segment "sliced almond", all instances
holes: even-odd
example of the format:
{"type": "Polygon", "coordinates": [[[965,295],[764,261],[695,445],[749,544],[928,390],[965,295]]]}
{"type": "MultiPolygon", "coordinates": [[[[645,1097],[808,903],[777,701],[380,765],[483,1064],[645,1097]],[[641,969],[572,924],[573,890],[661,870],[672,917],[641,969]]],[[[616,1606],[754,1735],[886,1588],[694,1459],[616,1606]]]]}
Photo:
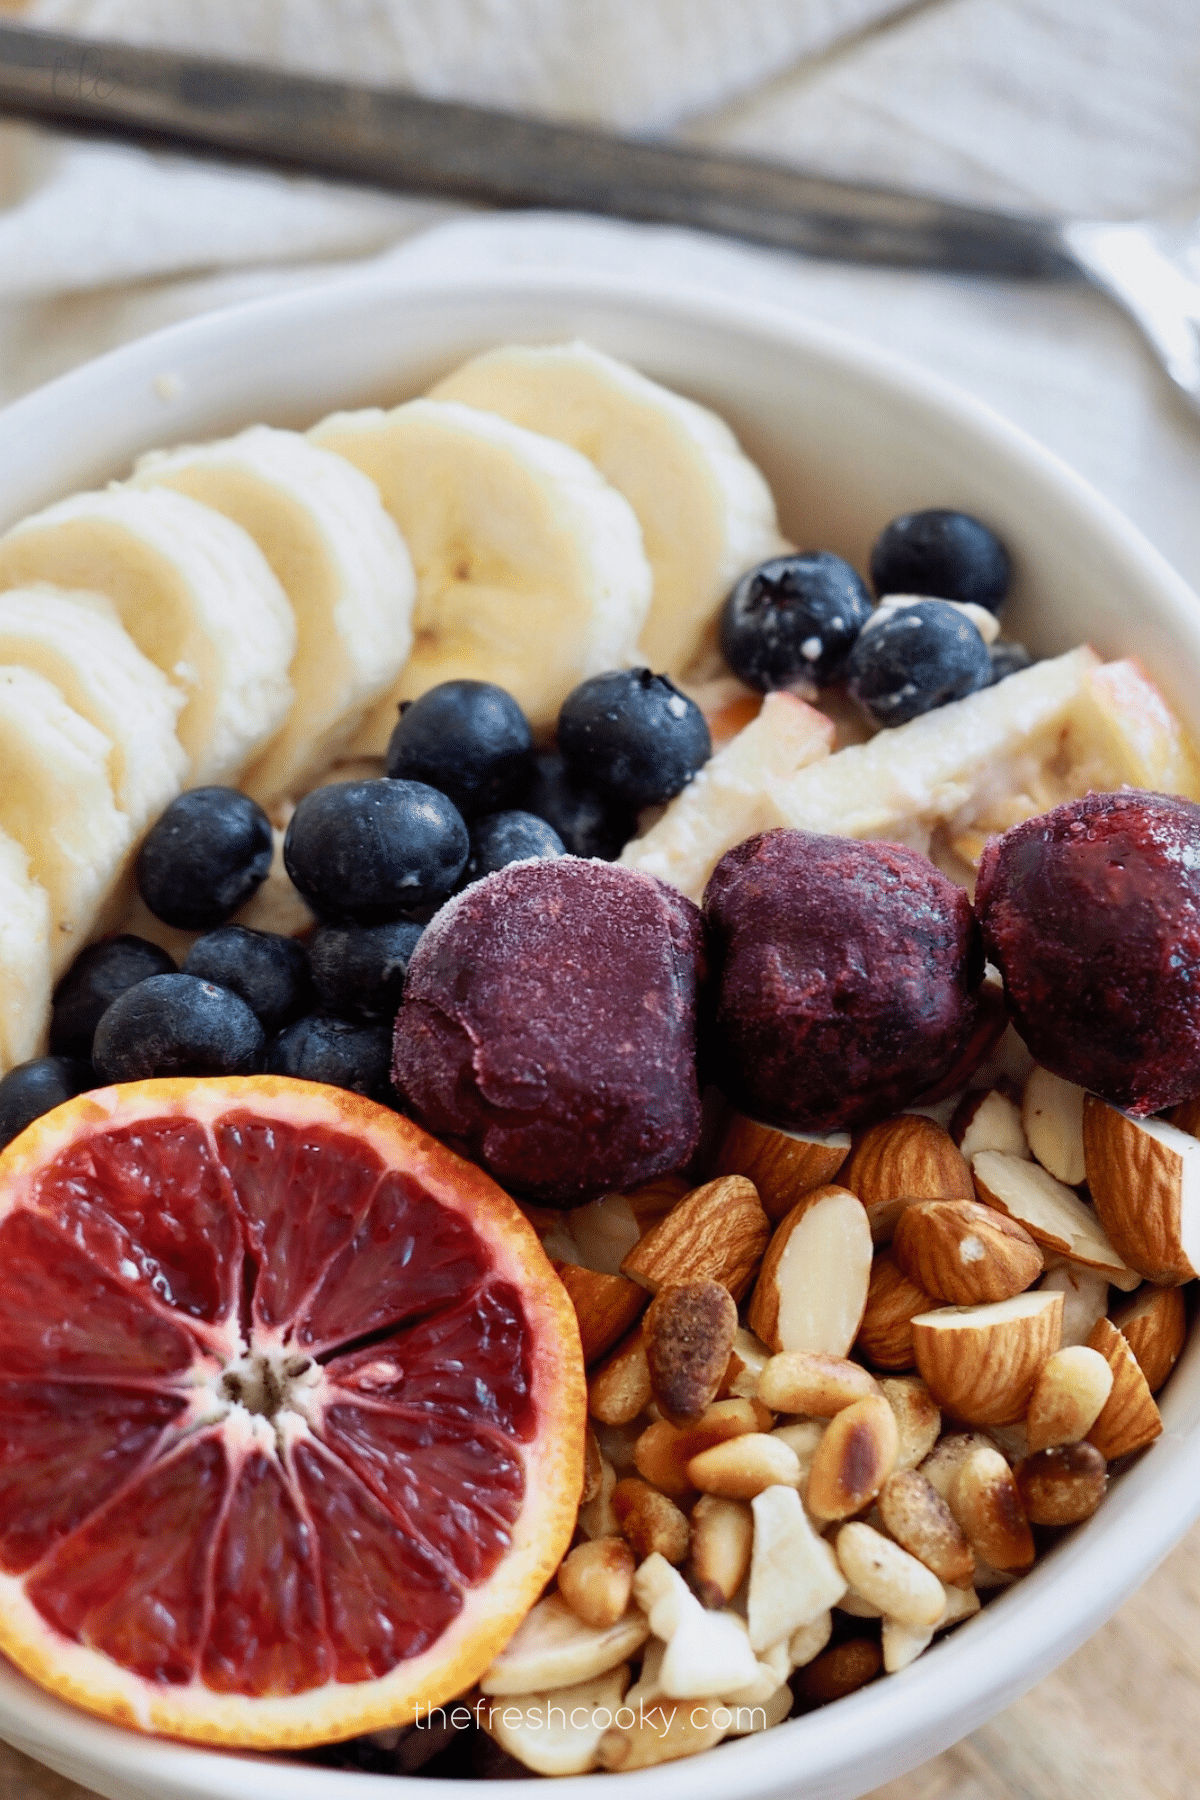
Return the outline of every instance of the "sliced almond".
{"type": "Polygon", "coordinates": [[[989,1149],[1028,1160],[1032,1157],[1018,1107],[1008,1095],[998,1088],[971,1091],[964,1095],[950,1121],[948,1129],[951,1137],[969,1165],[976,1154],[989,1149]]]}
{"type": "Polygon", "coordinates": [[[1025,1290],[1043,1272],[1043,1254],[1025,1228],[996,1209],[973,1201],[923,1201],[909,1206],[897,1223],[891,1251],[898,1268],[923,1290],[955,1304],[974,1305],[1004,1300],[1025,1290]]]}
{"type": "Polygon", "coordinates": [[[902,1272],[889,1249],[877,1251],[872,1262],[866,1305],[854,1347],[876,1367],[891,1370],[904,1370],[914,1366],[911,1323],[912,1318],[933,1308],[937,1301],[902,1272]]]}
{"type": "Polygon", "coordinates": [[[732,1600],[749,1573],[754,1533],[753,1515],[747,1502],[703,1494],[692,1509],[689,1574],[698,1597],[706,1608],[719,1610],[732,1600]]]}
{"type": "Polygon", "coordinates": [[[587,1626],[576,1616],[559,1593],[553,1592],[535,1604],[506,1646],[480,1678],[479,1687],[485,1695],[531,1694],[590,1680],[625,1662],[649,1636],[650,1625],[643,1613],[635,1608],[605,1630],[587,1626]]]}
{"type": "Polygon", "coordinates": [[[737,1307],[728,1289],[710,1279],[661,1286],[648,1308],[643,1328],[651,1387],[657,1404],[668,1420],[682,1427],[698,1422],[716,1395],[726,1371],[738,1325],[737,1307]]]}
{"type": "Polygon", "coordinates": [[[647,1303],[646,1290],[620,1276],[600,1273],[567,1262],[555,1261],[553,1266],[574,1306],[578,1321],[585,1365],[590,1364],[614,1345],[636,1322],[647,1303]]]}
{"type": "Polygon", "coordinates": [[[1107,1484],[1107,1469],[1105,1459],[1093,1444],[1081,1442],[1042,1449],[1022,1460],[1013,1471],[1024,1511],[1032,1524],[1059,1527],[1079,1523],[1095,1512],[1104,1496],[1107,1484]]]}
{"type": "Polygon", "coordinates": [[[591,1417],[607,1425],[622,1425],[631,1422],[651,1402],[652,1392],[643,1334],[640,1326],[629,1333],[592,1372],[588,1385],[588,1406],[591,1417]]]}
{"type": "Polygon", "coordinates": [[[941,1413],[925,1382],[920,1377],[893,1377],[881,1379],[880,1389],[892,1410],[897,1423],[898,1441],[895,1463],[897,1469],[916,1468],[929,1455],[937,1441],[941,1427],[941,1413]]]}
{"type": "Polygon", "coordinates": [[[1151,1392],[1156,1394],[1165,1382],[1184,1346],[1187,1330],[1186,1308],[1180,1287],[1163,1287],[1147,1284],[1137,1290],[1128,1304],[1114,1314],[1113,1323],[1122,1334],[1139,1364],[1151,1392]]]}
{"type": "Polygon", "coordinates": [[[1034,1452],[1080,1442],[1094,1425],[1111,1393],[1113,1378],[1111,1366],[1097,1350],[1084,1346],[1071,1346],[1055,1352],[1042,1368],[1032,1393],[1026,1420],[1028,1450],[1034,1452]]]}
{"type": "Polygon", "coordinates": [[[617,1483],[612,1495],[611,1506],[623,1536],[640,1562],[655,1553],[672,1565],[682,1564],[688,1555],[690,1536],[688,1518],[668,1497],[637,1477],[626,1477],[617,1483]]]}
{"type": "Polygon", "coordinates": [[[710,1279],[728,1289],[736,1301],[742,1298],[754,1279],[770,1238],[770,1225],[752,1183],[740,1175],[720,1177],[689,1193],[655,1224],[621,1262],[621,1272],[654,1293],[667,1284],[710,1279]]]}
{"type": "Polygon", "coordinates": [[[842,1595],[847,1585],[831,1548],[813,1529],[797,1492],[792,1487],[774,1486],[762,1491],[751,1503],[754,1520],[753,1544],[746,1615],[751,1645],[757,1651],[764,1651],[821,1617],[842,1595]]]}
{"type": "Polygon", "coordinates": [[[841,1184],[859,1197],[867,1211],[875,1243],[889,1242],[897,1218],[907,1201],[922,1199],[974,1199],[970,1170],[946,1130],[922,1115],[904,1114],[871,1126],[857,1139],[841,1174],[841,1184]]]}
{"type": "Polygon", "coordinates": [[[799,1198],[813,1189],[831,1183],[850,1152],[851,1140],[849,1132],[835,1132],[825,1135],[809,1134],[759,1123],[735,1112],[731,1116],[717,1154],[716,1171],[719,1175],[739,1174],[753,1181],[766,1214],[773,1223],[783,1218],[799,1198]]]}
{"type": "Polygon", "coordinates": [[[1021,1120],[1030,1149],[1040,1165],[1059,1181],[1070,1187],[1078,1186],[1086,1177],[1082,1127],[1084,1089],[1037,1065],[1028,1076],[1022,1097],[1021,1120]]]}
{"type": "Polygon", "coordinates": [[[870,1229],[861,1203],[843,1187],[818,1188],[800,1200],[774,1232],[762,1263],[749,1308],[748,1325],[773,1351],[808,1350],[844,1357],[855,1340],[865,1309],[872,1259],[870,1229]]]}
{"type": "Polygon", "coordinates": [[[1034,1560],[1035,1546],[1013,1474],[1001,1452],[984,1446],[973,1449],[958,1471],[947,1502],[975,1552],[995,1568],[1006,1572],[1027,1569],[1034,1560]]]}
{"type": "Polygon", "coordinates": [[[967,1424],[1003,1424],[1024,1416],[1035,1382],[1046,1360],[1059,1346],[1063,1297],[1057,1292],[1033,1291],[994,1304],[971,1308],[944,1308],[916,1317],[913,1322],[914,1344],[918,1368],[939,1406],[967,1424]]]}
{"type": "Polygon", "coordinates": [[[805,1490],[805,1504],[816,1519],[827,1521],[845,1519],[862,1510],[877,1494],[894,1467],[899,1440],[895,1415],[883,1395],[861,1399],[836,1414],[826,1429],[813,1459],[805,1490]]]}
{"type": "Polygon", "coordinates": [[[945,1590],[934,1573],[909,1552],[862,1521],[843,1525],[837,1535],[835,1547],[840,1570],[857,1593],[879,1607],[882,1614],[910,1625],[933,1627],[945,1607],[945,1590]]]}
{"type": "Polygon", "coordinates": [[[1200,1138],[1158,1119],[1136,1119],[1089,1094],[1083,1112],[1088,1184],[1098,1213],[1117,1251],[1136,1270],[1160,1286],[1178,1285],[1200,1274],[1200,1138]]]}
{"type": "Polygon", "coordinates": [[[973,1174],[980,1199],[1022,1225],[1034,1240],[1048,1252],[1104,1271],[1110,1281],[1128,1281],[1130,1272],[1122,1256],[1107,1237],[1102,1221],[1068,1188],[1036,1163],[994,1152],[983,1152],[974,1159],[973,1174]]]}
{"type": "Polygon", "coordinates": [[[758,1398],[775,1412],[802,1414],[809,1418],[828,1418],[857,1400],[879,1392],[878,1384],[872,1375],[860,1365],[843,1358],[810,1351],[786,1351],[772,1357],[765,1367],[759,1381],[758,1398]]]}
{"type": "Polygon", "coordinates": [[[1162,1420],[1144,1375],[1126,1340],[1108,1319],[1097,1321],[1089,1343],[1108,1361],[1113,1373],[1113,1385],[1108,1400],[1088,1435],[1088,1439],[1110,1463],[1155,1441],[1162,1431],[1162,1420]]]}
{"type": "Polygon", "coordinates": [[[1062,1347],[1086,1344],[1098,1318],[1105,1316],[1108,1308],[1110,1285],[1106,1273],[1060,1258],[1048,1262],[1046,1272],[1038,1286],[1044,1291],[1060,1291],[1063,1296],[1062,1347]]]}
{"type": "Polygon", "coordinates": [[[932,1571],[943,1584],[963,1588],[971,1588],[974,1578],[974,1555],[949,1506],[925,1476],[914,1469],[893,1472],[881,1489],[877,1503],[884,1526],[895,1541],[932,1571]]]}
{"type": "Polygon", "coordinates": [[[558,1590],[571,1609],[586,1625],[603,1630],[615,1624],[625,1614],[630,1601],[635,1564],[634,1555],[628,1543],[621,1538],[605,1537],[579,1545],[564,1559],[557,1572],[558,1590]]]}

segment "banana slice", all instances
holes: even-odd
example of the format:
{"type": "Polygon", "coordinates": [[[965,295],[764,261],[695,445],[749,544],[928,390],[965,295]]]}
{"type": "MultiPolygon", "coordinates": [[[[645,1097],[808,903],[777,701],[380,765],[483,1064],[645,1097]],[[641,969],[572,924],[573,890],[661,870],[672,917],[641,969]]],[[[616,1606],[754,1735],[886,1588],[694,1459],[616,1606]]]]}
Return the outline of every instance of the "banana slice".
{"type": "Polygon", "coordinates": [[[111,599],[137,648],[188,695],[177,725],[194,785],[233,777],[284,722],[293,696],[287,672],[295,650],[295,622],[285,594],[252,539],[230,520],[180,493],[116,486],[67,498],[12,528],[0,541],[0,589],[47,581],[59,587],[98,591],[111,599]]]}
{"type": "Polygon", "coordinates": [[[313,429],[314,442],[345,457],[375,481],[412,554],[417,580],[414,652],[386,699],[373,710],[350,748],[357,754],[381,754],[396,720],[396,702],[417,697],[444,679],[471,677],[497,682],[517,697],[535,729],[551,727],[566,694],[586,676],[631,663],[650,601],[651,577],[636,517],[628,503],[580,453],[498,417],[456,404],[419,400],[393,409],[335,414],[313,429]]]}
{"type": "Polygon", "coordinates": [[[0,827],[28,853],[30,873],[47,890],[51,924],[50,958],[53,975],[60,974],[91,935],[110,922],[105,915],[117,897],[136,840],[130,818],[116,806],[107,771],[113,747],[108,737],[70,707],[57,687],[29,668],[0,666],[0,764],[5,774],[0,786],[0,827]]]}
{"type": "Polygon", "coordinates": [[[0,664],[19,665],[42,675],[56,686],[68,704],[111,741],[108,774],[117,805],[128,815],[135,835],[152,822],[181,789],[189,763],[176,734],[176,722],[185,697],[136,647],[104,597],[63,591],[44,584],[0,593],[0,664]]]}
{"type": "Polygon", "coordinates": [[[768,693],[756,717],[712,757],[645,835],[626,845],[619,862],[669,882],[698,903],[717,860],[730,848],[755,833],[784,822],[774,795],[777,786],[802,768],[829,755],[834,743],[834,726],[823,714],[788,692],[768,693]]]}
{"type": "Polygon", "coordinates": [[[734,581],[748,568],[791,547],[780,535],[772,495],[762,474],[741,449],[729,426],[713,413],[586,344],[579,342],[552,346],[502,348],[478,356],[434,387],[430,397],[479,407],[567,444],[586,455],[631,505],[640,523],[654,582],[651,610],[642,632],[639,654],[655,670],[681,676],[705,646],[708,629],[734,581]]]}
{"type": "Polygon", "coordinates": [[[291,602],[297,625],[297,648],[289,671],[295,697],[288,720],[241,775],[240,786],[265,806],[300,791],[345,748],[371,703],[392,687],[410,652],[415,579],[408,551],[375,486],[360,471],[296,433],[258,425],[226,441],[145,455],[135,467],[134,486],[168,486],[226,515],[253,537],[291,602]]]}
{"type": "Polygon", "coordinates": [[[50,960],[50,901],[45,889],[29,875],[29,858],[21,845],[0,830],[0,1074],[44,1051],[49,1017],[53,977],[50,960]]]}

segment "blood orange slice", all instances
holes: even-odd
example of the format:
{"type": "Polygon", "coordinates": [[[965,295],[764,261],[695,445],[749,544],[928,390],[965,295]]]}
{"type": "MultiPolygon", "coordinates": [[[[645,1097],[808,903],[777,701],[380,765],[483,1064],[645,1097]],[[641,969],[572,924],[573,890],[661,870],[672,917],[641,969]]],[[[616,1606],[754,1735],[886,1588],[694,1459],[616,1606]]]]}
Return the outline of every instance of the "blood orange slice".
{"type": "Polygon", "coordinates": [[[556,1568],[572,1534],[582,1478],[585,1391],[575,1314],[528,1224],[491,1180],[404,1119],[344,1091],[268,1076],[211,1080],[156,1080],[84,1094],[33,1125],[0,1157],[0,1647],[36,1681],[89,1710],[145,1729],[198,1741],[260,1747],[300,1746],[405,1722],[468,1687],[502,1647],[556,1568]]]}

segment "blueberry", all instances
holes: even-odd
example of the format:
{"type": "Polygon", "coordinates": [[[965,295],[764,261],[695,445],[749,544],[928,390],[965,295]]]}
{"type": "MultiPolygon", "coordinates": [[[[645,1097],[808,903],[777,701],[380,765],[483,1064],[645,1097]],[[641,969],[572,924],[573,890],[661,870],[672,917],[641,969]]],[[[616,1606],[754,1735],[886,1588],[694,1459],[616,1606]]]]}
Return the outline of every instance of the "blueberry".
{"type": "Polygon", "coordinates": [[[393,1102],[390,1075],[392,1033],[389,1025],[361,1024],[311,1013],[285,1028],[270,1045],[266,1064],[270,1072],[345,1088],[386,1104],[393,1102]]]}
{"type": "Polygon", "coordinates": [[[97,1085],[96,1079],[89,1061],[61,1055],[52,1055],[31,1060],[13,1067],[0,1081],[0,1148],[7,1144],[36,1119],[77,1094],[97,1085]]]}
{"type": "Polygon", "coordinates": [[[878,613],[860,634],[846,664],[849,691],[879,726],[895,726],[989,684],[991,668],[988,648],[975,625],[952,605],[938,599],[922,599],[908,606],[878,613]]]}
{"type": "Polygon", "coordinates": [[[571,773],[593,782],[633,809],[668,801],[686,785],[711,754],[711,737],[702,712],[664,675],[654,675],[646,668],[608,672],[584,681],[565,698],[558,720],[558,746],[571,773]]]}
{"type": "Polygon", "coordinates": [[[466,818],[488,813],[513,802],[533,763],[532,735],[527,719],[516,701],[505,689],[487,682],[462,679],[443,682],[403,708],[387,748],[387,776],[423,782],[446,794],[466,818]]]}
{"type": "Polygon", "coordinates": [[[276,1031],[311,1004],[311,989],[307,953],[303,945],[293,938],[232,924],[217,928],[194,942],[183,964],[184,972],[228,989],[240,996],[258,1017],[268,1035],[276,1031]]]}
{"type": "Polygon", "coordinates": [[[943,509],[932,509],[903,515],[887,525],[871,551],[870,576],[877,595],[910,594],[975,603],[997,612],[1007,594],[1011,573],[1009,556],[1000,541],[988,527],[966,513],[943,509]]]}
{"type": "Polygon", "coordinates": [[[126,934],[87,947],[79,954],[54,991],[50,1031],[50,1049],[56,1056],[90,1058],[95,1030],[104,1011],[126,989],[153,975],[175,972],[176,963],[162,948],[140,937],[126,934]]]}
{"type": "Polygon", "coordinates": [[[1015,642],[996,642],[989,646],[989,654],[991,669],[989,682],[984,685],[995,685],[1006,678],[1031,666],[1033,659],[1025,646],[1015,642]]]}
{"type": "Polygon", "coordinates": [[[402,921],[367,927],[328,925],[320,927],[309,941],[309,955],[313,981],[321,1007],[328,1013],[363,1022],[394,1021],[401,1002],[408,963],[424,928],[418,923],[402,921]]]}
{"type": "Polygon", "coordinates": [[[510,810],[489,815],[475,822],[470,829],[471,850],[462,879],[463,885],[473,882],[514,862],[532,859],[554,859],[566,853],[561,836],[544,820],[528,811],[510,810]]]}
{"type": "Polygon", "coordinates": [[[736,584],[725,603],[721,625],[721,649],[731,669],[747,685],[763,692],[787,686],[806,676],[820,685],[834,680],[872,608],[867,588],[851,565],[828,551],[808,551],[772,559],[747,572],[736,584]]]}
{"type": "Polygon", "coordinates": [[[324,786],[302,798],[287,829],[283,858],[292,881],[314,910],[325,920],[369,925],[387,922],[449,896],[466,862],[469,848],[467,828],[455,805],[442,793],[419,781],[386,778],[324,786]]]}
{"type": "Polygon", "coordinates": [[[268,873],[272,858],[272,832],[267,815],[253,800],[233,788],[213,786],[188,790],[171,803],[147,835],[136,863],[136,881],[143,900],[154,916],[179,929],[204,931],[223,923],[256,892],[268,873]]]}
{"type": "Polygon", "coordinates": [[[538,757],[533,775],[520,797],[523,808],[551,826],[570,855],[613,861],[636,832],[637,810],[622,804],[569,771],[560,752],[548,751],[538,757]]]}
{"type": "Polygon", "coordinates": [[[129,1081],[182,1074],[213,1075],[251,1073],[262,1069],[266,1038],[262,1025],[245,1001],[228,989],[184,973],[155,975],[126,990],[107,1008],[96,1030],[92,1056],[98,1074],[106,1081],[129,1081]]]}

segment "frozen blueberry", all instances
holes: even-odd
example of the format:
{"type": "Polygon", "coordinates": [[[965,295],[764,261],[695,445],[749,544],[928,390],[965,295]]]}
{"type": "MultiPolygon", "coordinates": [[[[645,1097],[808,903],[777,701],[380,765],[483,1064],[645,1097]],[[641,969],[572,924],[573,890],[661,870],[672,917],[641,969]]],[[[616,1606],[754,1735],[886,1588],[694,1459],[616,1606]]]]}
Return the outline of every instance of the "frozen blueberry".
{"type": "Polygon", "coordinates": [[[97,1072],[105,1081],[129,1081],[184,1074],[215,1075],[254,1073],[262,1068],[266,1039],[262,1024],[244,1000],[230,990],[186,973],[155,975],[124,991],[105,1012],[96,1030],[92,1057],[97,1072]]]}
{"type": "Polygon", "coordinates": [[[53,997],[49,1047],[55,1056],[89,1059],[95,1030],[104,1011],[126,989],[153,975],[175,972],[176,962],[160,947],[136,935],[124,934],[84,948],[57,986],[53,997]]]}
{"type": "Polygon", "coordinates": [[[407,920],[366,927],[326,925],[316,930],[308,945],[313,983],[321,1006],[328,1013],[362,1022],[393,1022],[401,1001],[408,964],[424,926],[407,920]]]}
{"type": "Polygon", "coordinates": [[[565,845],[556,831],[544,820],[530,812],[511,810],[489,815],[475,822],[470,829],[471,849],[461,883],[466,885],[512,863],[536,858],[549,859],[565,855],[565,845]]]}
{"type": "Polygon", "coordinates": [[[307,954],[303,945],[293,938],[232,924],[220,927],[197,940],[188,951],[183,972],[234,991],[254,1010],[268,1034],[275,1032],[311,1004],[311,990],[307,954]]]}
{"type": "Polygon", "coordinates": [[[991,670],[988,648],[975,625],[953,606],[937,599],[922,599],[913,605],[877,614],[859,636],[846,663],[848,689],[878,726],[898,726],[951,700],[955,700],[989,683],[991,670]]]}
{"type": "Polygon", "coordinates": [[[426,783],[449,796],[466,818],[490,812],[512,802],[529,773],[534,758],[530,725],[516,700],[502,687],[478,680],[460,679],[442,683],[403,707],[387,750],[387,776],[426,783]]]}
{"type": "Polygon", "coordinates": [[[6,1145],[36,1119],[77,1094],[96,1085],[96,1079],[89,1061],[66,1056],[52,1055],[31,1060],[16,1066],[0,1081],[0,1147],[6,1145]]]}
{"type": "Polygon", "coordinates": [[[179,929],[205,931],[223,923],[256,892],[268,873],[272,858],[272,832],[266,813],[252,799],[233,788],[214,786],[191,789],[174,799],[148,834],[136,861],[136,881],[143,900],[154,916],[179,929]]]}
{"type": "Polygon", "coordinates": [[[1031,666],[1033,658],[1025,646],[1015,642],[996,642],[989,646],[989,656],[991,668],[990,679],[986,685],[995,685],[1006,678],[1031,666]]]}
{"type": "Polygon", "coordinates": [[[614,861],[636,830],[638,812],[570,772],[560,752],[550,751],[538,756],[533,776],[521,795],[522,806],[552,827],[568,853],[584,858],[614,861]]]}
{"type": "Polygon", "coordinates": [[[872,608],[867,588],[851,565],[828,551],[807,551],[770,560],[749,571],[737,583],[725,603],[721,624],[721,649],[731,669],[745,684],[763,692],[787,686],[805,676],[822,685],[834,679],[872,608]]]}
{"type": "Polygon", "coordinates": [[[267,1057],[267,1071],[345,1088],[389,1105],[394,1100],[390,1080],[391,1026],[363,1024],[312,1013],[286,1027],[271,1043],[267,1057]]]}
{"type": "Polygon", "coordinates": [[[975,603],[997,612],[1007,594],[1011,572],[1009,557],[1003,545],[989,528],[968,514],[946,509],[930,509],[900,516],[887,525],[870,553],[870,575],[877,596],[904,593],[975,603]]]}
{"type": "Polygon", "coordinates": [[[592,781],[633,809],[668,801],[684,787],[711,755],[711,737],[702,712],[664,675],[656,675],[646,668],[607,672],[584,681],[567,696],[558,719],[558,746],[571,773],[592,781]]]}
{"type": "Polygon", "coordinates": [[[324,786],[305,795],[294,812],[284,841],[284,862],[294,885],[320,916],[326,920],[367,925],[387,922],[448,897],[465,865],[469,849],[468,828],[448,796],[420,781],[385,778],[324,786]]]}

